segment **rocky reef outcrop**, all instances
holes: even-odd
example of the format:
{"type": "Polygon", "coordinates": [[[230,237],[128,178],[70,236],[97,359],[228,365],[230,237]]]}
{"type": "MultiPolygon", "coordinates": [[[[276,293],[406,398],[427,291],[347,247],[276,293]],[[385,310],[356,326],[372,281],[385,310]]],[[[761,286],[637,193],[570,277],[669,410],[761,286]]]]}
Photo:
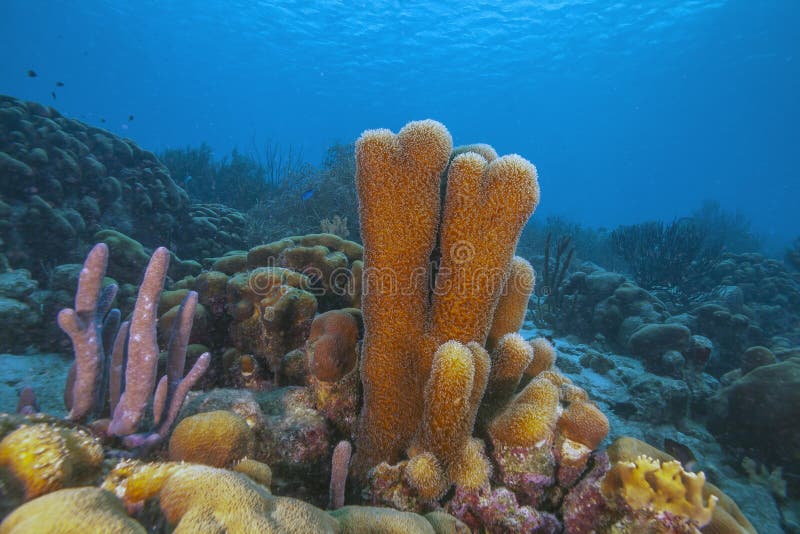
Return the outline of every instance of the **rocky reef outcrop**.
{"type": "Polygon", "coordinates": [[[243,241],[238,235],[243,218],[236,210],[215,205],[191,205],[187,194],[170,176],[167,168],[150,152],[141,148],[133,141],[64,116],[51,107],[0,95],[0,268],[26,268],[43,283],[57,264],[80,262],[91,245],[96,231],[114,229],[149,247],[168,245],[177,255],[212,256],[242,245],[243,241]]]}

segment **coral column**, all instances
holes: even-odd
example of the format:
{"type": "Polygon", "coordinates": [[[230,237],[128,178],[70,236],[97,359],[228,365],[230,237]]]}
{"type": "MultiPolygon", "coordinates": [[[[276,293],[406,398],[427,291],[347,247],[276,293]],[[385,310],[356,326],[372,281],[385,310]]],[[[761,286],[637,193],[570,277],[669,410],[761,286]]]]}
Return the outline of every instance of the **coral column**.
{"type": "Polygon", "coordinates": [[[365,333],[361,374],[364,387],[364,408],[361,416],[357,464],[367,468],[382,460],[397,461],[416,430],[422,408],[422,396],[416,394],[417,386],[414,375],[417,355],[426,324],[429,271],[428,264],[436,242],[439,214],[441,175],[447,164],[452,147],[452,140],[445,127],[437,122],[429,120],[409,123],[396,136],[387,130],[369,130],[356,143],[357,172],[356,181],[360,204],[361,232],[365,248],[362,310],[369,323],[365,333]]]}

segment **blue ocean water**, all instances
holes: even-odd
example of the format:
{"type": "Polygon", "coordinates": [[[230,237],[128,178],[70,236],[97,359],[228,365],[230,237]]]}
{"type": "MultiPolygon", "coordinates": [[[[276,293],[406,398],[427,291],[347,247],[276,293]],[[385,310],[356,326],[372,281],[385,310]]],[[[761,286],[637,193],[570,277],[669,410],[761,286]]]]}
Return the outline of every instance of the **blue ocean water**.
{"type": "Polygon", "coordinates": [[[447,124],[457,143],[489,142],[501,153],[518,152],[538,165],[543,193],[540,214],[561,214],[585,224],[607,226],[687,215],[709,197],[728,209],[742,209],[760,232],[779,242],[800,234],[800,150],[800,37],[800,3],[793,1],[532,1],[211,1],[3,0],[0,4],[0,93],[50,103],[65,114],[131,138],[149,150],[208,142],[220,155],[268,139],[303,149],[305,158],[316,164],[330,142],[352,142],[364,128],[388,127],[396,131],[409,120],[430,117],[447,124]]]}

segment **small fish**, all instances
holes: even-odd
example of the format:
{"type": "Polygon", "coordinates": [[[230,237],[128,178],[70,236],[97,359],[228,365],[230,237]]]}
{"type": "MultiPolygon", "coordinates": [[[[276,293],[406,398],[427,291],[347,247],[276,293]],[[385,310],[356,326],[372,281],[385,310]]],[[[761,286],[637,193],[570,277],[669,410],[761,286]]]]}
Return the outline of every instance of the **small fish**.
{"type": "Polygon", "coordinates": [[[27,72],[27,76],[31,78],[34,78],[38,76],[38,74],[33,70],[28,70],[27,72]]]}
{"type": "Polygon", "coordinates": [[[685,470],[692,471],[695,469],[697,462],[695,455],[689,447],[679,442],[666,437],[664,440],[664,451],[677,459],[683,466],[685,470]]]}
{"type": "Polygon", "coordinates": [[[106,119],[104,118],[102,118],[100,119],[101,123],[106,123],[106,119]]]}
{"type": "Polygon", "coordinates": [[[63,87],[65,84],[63,82],[59,81],[56,82],[56,87],[63,87]]]}
{"type": "Polygon", "coordinates": [[[187,175],[184,180],[184,184],[188,184],[193,178],[191,175],[187,175]]]}
{"type": "Polygon", "coordinates": [[[128,120],[129,121],[133,121],[134,119],[134,115],[129,115],[128,120]]]}
{"type": "Polygon", "coordinates": [[[305,201],[309,200],[313,195],[315,191],[313,190],[315,189],[311,189],[304,191],[301,196],[301,200],[305,201]]]}
{"type": "Polygon", "coordinates": [[[51,95],[54,100],[56,99],[56,93],[53,91],[51,91],[51,95]]]}

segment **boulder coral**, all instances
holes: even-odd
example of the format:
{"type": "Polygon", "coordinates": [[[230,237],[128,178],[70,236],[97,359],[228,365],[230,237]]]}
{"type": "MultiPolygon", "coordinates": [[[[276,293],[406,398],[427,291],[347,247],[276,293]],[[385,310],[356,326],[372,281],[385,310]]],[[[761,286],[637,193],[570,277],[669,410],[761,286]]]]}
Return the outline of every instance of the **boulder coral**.
{"type": "Polygon", "coordinates": [[[800,428],[794,423],[800,419],[800,357],[792,357],[782,362],[759,366],[729,385],[719,390],[711,400],[710,406],[712,418],[709,422],[710,431],[724,441],[746,449],[763,462],[775,465],[796,466],[800,460],[800,428]]]}
{"type": "Polygon", "coordinates": [[[0,443],[0,486],[4,485],[3,481],[8,475],[21,486],[24,492],[24,498],[28,500],[63,488],[91,483],[99,474],[104,458],[103,449],[99,441],[84,430],[69,428],[50,423],[38,423],[36,424],[25,424],[5,436],[0,443]]]}
{"type": "Polygon", "coordinates": [[[309,532],[395,532],[428,534],[466,532],[465,526],[452,516],[441,512],[424,516],[390,509],[359,506],[346,506],[328,513],[312,505],[293,498],[273,495],[262,482],[247,471],[239,472],[188,463],[147,463],[123,461],[112,470],[103,485],[106,494],[113,500],[112,494],[124,504],[130,510],[140,509],[145,502],[157,500],[160,511],[166,521],[174,528],[174,532],[215,533],[222,531],[233,533],[268,532],[304,533],[309,532]]]}
{"type": "Polygon", "coordinates": [[[66,534],[83,534],[87,532],[101,532],[111,534],[144,534],[148,531],[128,515],[119,500],[111,492],[91,486],[58,490],[33,500],[16,509],[0,523],[0,534],[23,534],[33,532],[56,532],[66,534]]]}
{"type": "Polygon", "coordinates": [[[309,371],[306,380],[314,395],[316,409],[325,415],[327,419],[335,425],[347,439],[351,438],[355,426],[358,409],[360,385],[357,369],[359,328],[357,319],[346,310],[332,310],[319,315],[314,319],[305,348],[306,365],[309,371]]]}
{"type": "Polygon", "coordinates": [[[279,369],[282,356],[291,350],[302,346],[307,336],[317,308],[316,298],[308,290],[311,281],[303,274],[280,267],[265,267],[236,274],[227,281],[227,293],[228,310],[232,318],[229,332],[234,345],[239,351],[252,355],[274,374],[279,369]]]}
{"type": "Polygon", "coordinates": [[[203,464],[215,467],[227,467],[244,458],[253,454],[255,446],[253,433],[243,418],[233,412],[221,410],[217,410],[185,417],[175,428],[169,442],[169,458],[173,461],[183,461],[203,464]]]}

